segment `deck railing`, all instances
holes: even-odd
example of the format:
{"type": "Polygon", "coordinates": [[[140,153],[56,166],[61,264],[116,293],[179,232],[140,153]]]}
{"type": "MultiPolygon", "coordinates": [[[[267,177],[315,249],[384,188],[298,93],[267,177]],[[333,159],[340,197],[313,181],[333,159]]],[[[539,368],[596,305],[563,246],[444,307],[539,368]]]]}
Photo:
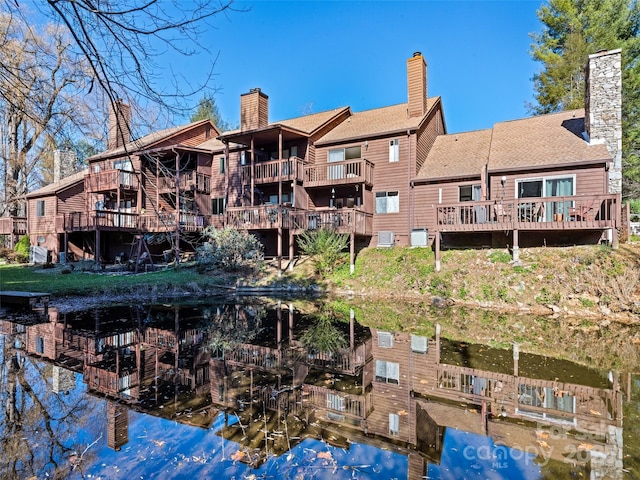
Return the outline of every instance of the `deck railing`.
{"type": "Polygon", "coordinates": [[[227,209],[227,224],[237,229],[273,229],[281,227],[285,229],[293,229],[295,233],[322,228],[328,228],[341,233],[354,233],[360,235],[371,235],[373,228],[373,215],[354,208],[350,208],[311,211],[295,209],[291,207],[263,205],[251,207],[231,207],[227,209]]]}
{"type": "Polygon", "coordinates": [[[22,235],[26,234],[27,230],[27,219],[24,217],[0,217],[0,234],[7,235],[13,234],[16,235],[22,235]]]}
{"type": "Polygon", "coordinates": [[[450,231],[527,230],[588,229],[616,228],[620,223],[620,196],[616,194],[570,196],[463,202],[445,205],[438,205],[436,209],[437,229],[441,231],[450,231]]]}
{"type": "MultiPolygon", "coordinates": [[[[209,194],[211,191],[211,176],[201,173],[193,171],[189,171],[180,174],[179,179],[179,190],[190,190],[192,189],[199,193],[209,194]]],[[[168,193],[175,192],[176,184],[176,176],[162,176],[158,178],[158,189],[160,193],[168,193]]]]}
{"type": "Polygon", "coordinates": [[[358,160],[317,164],[306,166],[304,170],[304,187],[314,187],[335,185],[364,183],[368,185],[373,185],[373,163],[365,159],[358,159],[358,160]]]}
{"type": "Polygon", "coordinates": [[[509,404],[518,409],[520,413],[543,414],[566,419],[600,420],[609,424],[619,423],[622,417],[622,401],[621,392],[617,391],[555,381],[528,378],[458,366],[443,364],[437,366],[437,379],[438,391],[436,395],[456,399],[463,397],[475,403],[479,403],[485,400],[491,400],[509,404]]]}
{"type": "Polygon", "coordinates": [[[143,214],[100,210],[87,212],[73,212],[55,216],[55,228],[58,233],[77,231],[89,231],[97,229],[112,230],[128,230],[144,232],[159,232],[174,231],[178,225],[183,231],[199,231],[208,225],[210,216],[191,213],[180,213],[177,218],[175,213],[151,214],[143,214]]]}
{"type": "Polygon", "coordinates": [[[85,176],[85,187],[88,192],[99,192],[119,189],[134,190],[138,190],[139,186],[139,181],[137,173],[133,172],[116,169],[111,169],[102,171],[90,173],[85,176]]]}
{"type": "Polygon", "coordinates": [[[319,386],[304,384],[302,396],[303,402],[325,410],[331,414],[358,419],[363,419],[367,417],[371,411],[372,407],[371,397],[369,393],[358,395],[348,394],[338,390],[334,390],[319,386]]]}
{"type": "Polygon", "coordinates": [[[271,183],[281,181],[302,181],[305,161],[298,157],[289,157],[291,158],[254,163],[252,171],[252,165],[246,165],[242,167],[243,182],[246,184],[250,183],[253,171],[253,181],[258,184],[271,183]]]}

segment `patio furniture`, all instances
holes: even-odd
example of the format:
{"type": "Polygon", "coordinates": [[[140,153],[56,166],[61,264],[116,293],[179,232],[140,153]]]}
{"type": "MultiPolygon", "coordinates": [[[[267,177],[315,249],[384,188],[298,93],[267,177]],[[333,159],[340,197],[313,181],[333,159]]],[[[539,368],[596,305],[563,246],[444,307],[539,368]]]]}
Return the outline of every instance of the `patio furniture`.
{"type": "Polygon", "coordinates": [[[590,201],[585,203],[581,203],[576,206],[569,209],[569,214],[571,219],[577,221],[594,221],[597,214],[600,208],[600,203],[595,199],[591,199],[590,201]]]}

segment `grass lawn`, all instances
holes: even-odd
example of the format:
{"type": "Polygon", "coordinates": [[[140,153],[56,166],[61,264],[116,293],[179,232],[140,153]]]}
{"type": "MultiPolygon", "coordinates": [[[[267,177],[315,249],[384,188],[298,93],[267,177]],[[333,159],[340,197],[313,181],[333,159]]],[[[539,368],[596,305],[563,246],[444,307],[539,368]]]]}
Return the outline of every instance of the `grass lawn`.
{"type": "Polygon", "coordinates": [[[195,268],[183,267],[179,270],[169,269],[150,273],[130,274],[118,274],[82,272],[77,270],[66,274],[61,273],[62,269],[58,267],[47,269],[27,265],[11,264],[0,264],[0,290],[5,291],[9,290],[33,292],[44,292],[59,296],[66,295],[84,295],[101,294],[107,292],[114,294],[144,288],[167,290],[196,284],[199,289],[216,286],[223,286],[235,283],[235,279],[216,275],[199,274],[195,268]]]}

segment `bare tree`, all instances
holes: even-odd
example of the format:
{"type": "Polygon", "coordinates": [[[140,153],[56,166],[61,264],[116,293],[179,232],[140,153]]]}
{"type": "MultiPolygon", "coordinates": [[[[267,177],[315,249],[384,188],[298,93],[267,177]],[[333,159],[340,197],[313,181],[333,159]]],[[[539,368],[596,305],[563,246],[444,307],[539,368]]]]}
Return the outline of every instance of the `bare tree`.
{"type": "Polygon", "coordinates": [[[166,60],[168,54],[190,56],[199,51],[209,51],[210,46],[201,44],[199,40],[211,25],[209,21],[216,15],[232,10],[232,0],[193,0],[186,4],[180,0],[106,0],[98,2],[90,0],[39,0],[47,3],[49,18],[65,25],[71,33],[75,47],[88,63],[92,71],[93,81],[99,85],[106,94],[111,105],[115,107],[116,100],[123,99],[131,105],[141,105],[144,109],[150,104],[175,113],[185,113],[188,107],[182,104],[183,99],[199,92],[205,87],[212,74],[215,61],[214,57],[209,67],[208,76],[202,85],[192,85],[189,73],[174,72],[166,60]]]}
{"type": "Polygon", "coordinates": [[[35,174],[41,151],[46,148],[44,140],[47,135],[55,139],[67,123],[78,120],[81,116],[77,108],[79,97],[77,93],[85,88],[89,77],[81,60],[73,54],[63,28],[50,24],[44,27],[41,34],[36,33],[23,19],[20,10],[0,12],[0,129],[2,144],[0,152],[3,167],[4,201],[1,213],[7,212],[13,216],[24,214],[22,198],[36,180],[35,174]]]}

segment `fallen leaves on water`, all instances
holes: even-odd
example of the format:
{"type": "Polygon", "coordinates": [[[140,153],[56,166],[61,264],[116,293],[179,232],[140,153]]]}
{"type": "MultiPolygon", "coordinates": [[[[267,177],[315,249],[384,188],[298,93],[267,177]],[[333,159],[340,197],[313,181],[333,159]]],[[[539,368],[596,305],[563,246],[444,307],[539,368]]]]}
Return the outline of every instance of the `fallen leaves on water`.
{"type": "Polygon", "coordinates": [[[246,454],[244,451],[238,450],[229,457],[234,461],[239,461],[243,460],[246,456],[246,454]]]}
{"type": "Polygon", "coordinates": [[[331,460],[332,458],[332,456],[330,452],[326,451],[322,451],[317,454],[317,456],[318,458],[331,460]]]}

